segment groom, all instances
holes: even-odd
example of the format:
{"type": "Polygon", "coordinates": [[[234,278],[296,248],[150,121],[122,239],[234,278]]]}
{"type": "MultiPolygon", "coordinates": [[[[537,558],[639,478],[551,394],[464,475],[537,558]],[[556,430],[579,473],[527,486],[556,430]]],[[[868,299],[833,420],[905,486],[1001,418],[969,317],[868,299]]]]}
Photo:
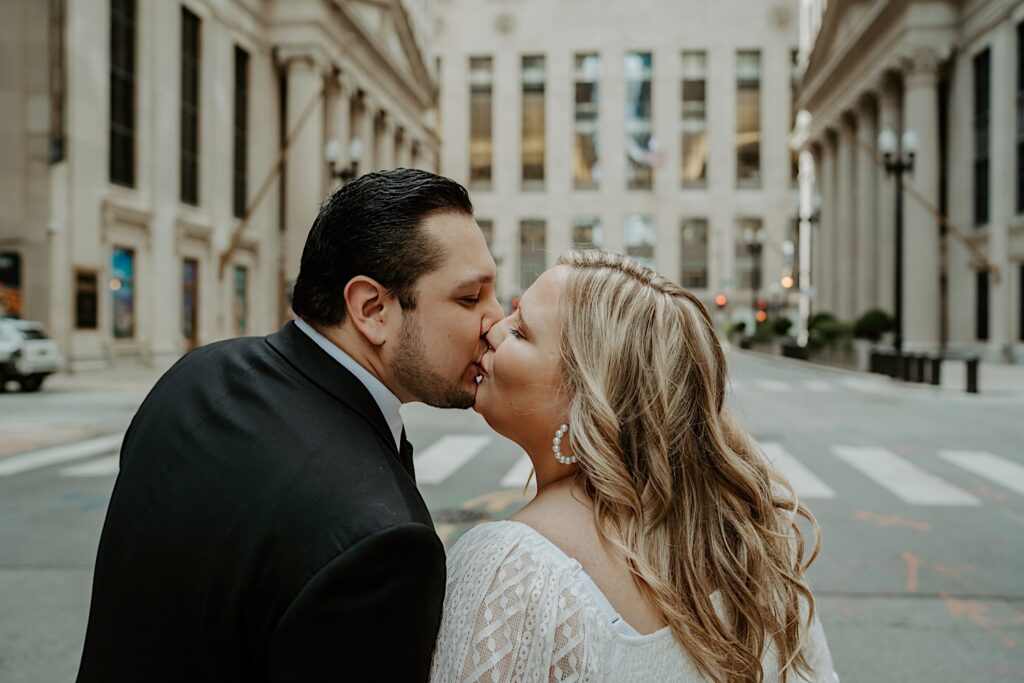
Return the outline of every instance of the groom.
{"type": "Polygon", "coordinates": [[[445,553],[414,480],[412,453],[398,409],[403,402],[420,401],[439,407],[468,408],[474,403],[479,360],[487,347],[481,336],[503,315],[494,295],[495,265],[475,220],[466,189],[452,181],[423,171],[402,169],[366,175],[333,194],[322,206],[306,241],[292,306],[299,319],[266,338],[237,339],[203,347],[185,356],[156,384],[134,418],[122,446],[118,476],[101,536],[79,681],[425,681],[441,615],[445,583],[445,553]]]}

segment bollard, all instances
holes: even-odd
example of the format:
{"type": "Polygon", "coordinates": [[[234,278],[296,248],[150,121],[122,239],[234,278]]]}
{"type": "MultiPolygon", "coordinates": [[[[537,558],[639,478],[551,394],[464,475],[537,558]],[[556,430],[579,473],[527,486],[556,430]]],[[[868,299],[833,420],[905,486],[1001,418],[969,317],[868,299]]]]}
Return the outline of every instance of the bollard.
{"type": "Polygon", "coordinates": [[[898,357],[897,366],[899,370],[899,379],[906,381],[910,381],[911,358],[907,355],[902,353],[898,357]]]}
{"type": "Polygon", "coordinates": [[[971,357],[966,359],[966,373],[967,385],[966,389],[967,393],[978,394],[978,367],[979,359],[976,357],[971,357]]]}
{"type": "Polygon", "coordinates": [[[935,356],[931,357],[930,383],[935,386],[941,386],[941,366],[942,358],[939,354],[935,356]]]}
{"type": "Polygon", "coordinates": [[[869,355],[869,372],[873,374],[878,373],[879,356],[877,348],[871,348],[869,355]]]}
{"type": "Polygon", "coordinates": [[[921,353],[916,355],[915,359],[916,361],[916,373],[915,381],[919,383],[925,383],[925,364],[926,358],[925,354],[921,353]]]}

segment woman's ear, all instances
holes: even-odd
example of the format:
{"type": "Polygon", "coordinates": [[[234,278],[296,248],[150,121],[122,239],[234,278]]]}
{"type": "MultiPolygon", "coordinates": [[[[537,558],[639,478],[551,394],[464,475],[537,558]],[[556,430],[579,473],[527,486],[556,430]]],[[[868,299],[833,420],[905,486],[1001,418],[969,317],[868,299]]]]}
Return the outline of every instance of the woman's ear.
{"type": "Polygon", "coordinates": [[[347,313],[356,329],[374,346],[380,346],[384,344],[388,336],[386,303],[390,295],[386,288],[371,278],[364,276],[355,276],[346,286],[344,292],[347,313]]]}

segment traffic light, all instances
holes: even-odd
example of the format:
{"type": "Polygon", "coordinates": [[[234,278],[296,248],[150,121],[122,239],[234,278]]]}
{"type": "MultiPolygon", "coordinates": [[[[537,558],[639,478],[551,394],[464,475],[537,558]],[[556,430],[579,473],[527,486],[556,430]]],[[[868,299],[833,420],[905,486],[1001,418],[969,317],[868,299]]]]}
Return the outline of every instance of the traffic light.
{"type": "Polygon", "coordinates": [[[728,303],[728,297],[724,293],[720,293],[715,297],[714,302],[718,309],[722,309],[726,307],[728,303]]]}
{"type": "Polygon", "coordinates": [[[758,323],[764,323],[768,318],[768,311],[767,313],[768,304],[767,300],[759,299],[756,302],[757,311],[755,316],[758,323]]]}

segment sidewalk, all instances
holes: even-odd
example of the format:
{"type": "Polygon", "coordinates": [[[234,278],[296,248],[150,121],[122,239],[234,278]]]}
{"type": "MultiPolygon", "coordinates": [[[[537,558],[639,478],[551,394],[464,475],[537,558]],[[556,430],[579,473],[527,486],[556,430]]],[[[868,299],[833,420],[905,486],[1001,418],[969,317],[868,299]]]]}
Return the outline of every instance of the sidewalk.
{"type": "Polygon", "coordinates": [[[52,375],[44,383],[42,391],[63,392],[112,391],[135,391],[148,392],[168,368],[154,367],[126,363],[112,365],[103,369],[80,370],[72,373],[64,372],[52,375]]]}

